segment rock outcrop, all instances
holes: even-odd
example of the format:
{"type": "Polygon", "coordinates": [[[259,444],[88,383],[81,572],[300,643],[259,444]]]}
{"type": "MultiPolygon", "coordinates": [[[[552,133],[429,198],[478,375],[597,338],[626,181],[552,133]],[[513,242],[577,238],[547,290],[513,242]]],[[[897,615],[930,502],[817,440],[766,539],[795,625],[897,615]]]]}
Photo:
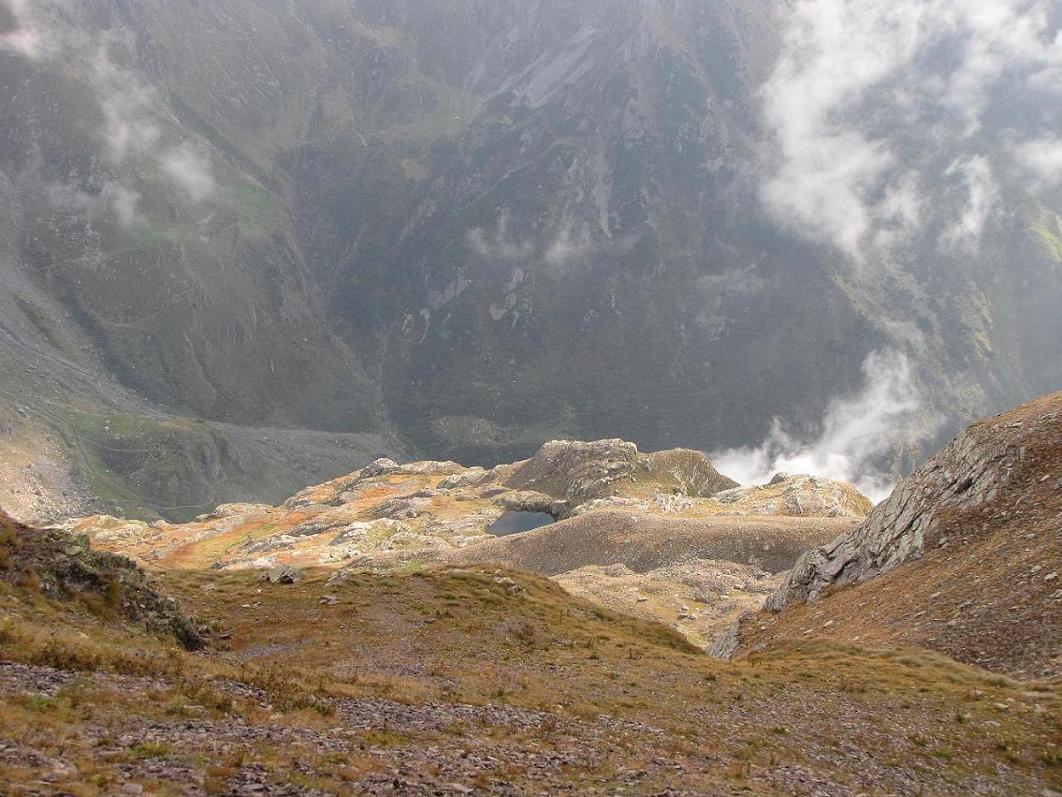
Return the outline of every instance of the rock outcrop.
{"type": "MultiPolygon", "coordinates": [[[[793,603],[814,600],[828,588],[863,581],[889,571],[910,560],[919,558],[927,547],[937,546],[952,529],[949,522],[959,513],[977,512],[982,523],[993,516],[998,497],[1010,501],[1014,496],[1029,495],[1037,485],[1048,484],[1053,490],[1055,507],[1061,506],[1059,491],[1062,486],[1062,475],[1057,472],[1057,459],[1062,450],[1062,393],[1056,393],[1009,413],[972,425],[898,487],[889,498],[872,512],[863,524],[832,542],[805,554],[796,564],[780,589],[767,601],[767,608],[777,611],[793,603]],[[1046,453],[1042,471],[1029,467],[1035,452],[1046,453]]],[[[961,530],[963,534],[978,534],[976,525],[961,530]]]]}
{"type": "Polygon", "coordinates": [[[640,453],[635,444],[616,439],[591,442],[552,441],[543,445],[530,460],[519,464],[503,484],[513,489],[538,491],[577,503],[635,492],[639,487],[657,492],[679,494],[696,497],[708,497],[719,491],[738,486],[736,482],[718,473],[703,453],[684,449],[677,449],[646,455],[640,453]]]}
{"type": "Polygon", "coordinates": [[[772,610],[745,617],[735,631],[710,649],[729,655],[767,651],[785,643],[825,640],[878,648],[923,647],[986,669],[1021,678],[1055,678],[1062,673],[1062,395],[1056,392],[1007,413],[973,425],[905,482],[859,527],[802,556],[767,605],[772,610]]]}
{"type": "MultiPolygon", "coordinates": [[[[507,511],[548,513],[557,519],[628,506],[650,514],[685,514],[698,517],[721,512],[725,507],[705,497],[736,485],[718,472],[701,452],[679,449],[643,455],[634,444],[620,440],[588,442],[555,441],[544,444],[532,459],[487,469],[448,462],[423,461],[401,464],[383,457],[352,473],[302,490],[276,508],[259,504],[227,504],[186,524],[148,523],[100,515],[68,522],[66,530],[90,535],[94,544],[154,567],[191,566],[270,568],[280,563],[306,565],[374,562],[387,567],[395,561],[432,560],[448,550],[457,550],[486,539],[489,526],[507,511]]],[[[790,514],[785,506],[765,508],[762,501],[735,514],[790,514]]],[[[809,504],[807,516],[826,516],[824,512],[809,504]]]]}
{"type": "Polygon", "coordinates": [[[733,488],[714,494],[713,499],[726,506],[726,511],[741,514],[831,517],[865,518],[873,508],[872,503],[852,485],[830,479],[805,475],[778,474],[766,485],[733,488]]]}
{"type": "Polygon", "coordinates": [[[801,553],[838,535],[862,518],[870,504],[849,485],[797,476],[760,487],[739,488],[698,451],[681,449],[645,454],[621,439],[590,442],[555,441],[544,444],[532,459],[488,469],[428,461],[403,464],[381,458],[355,472],[303,490],[279,506],[228,504],[187,524],[146,523],[99,516],[69,522],[69,531],[90,535],[94,545],[131,557],[148,568],[258,569],[266,573],[288,573],[288,567],[385,570],[436,563],[500,562],[556,577],[574,573],[565,583],[576,593],[607,606],[631,608],[638,616],[670,623],[699,642],[743,611],[756,610],[801,553]],[[547,513],[560,522],[545,530],[494,538],[489,529],[506,512],[547,513]],[[724,572],[743,572],[731,580],[756,587],[714,593],[704,585],[723,578],[724,572]],[[653,596],[675,586],[676,601],[636,600],[629,591],[637,585],[653,596]],[[621,579],[595,569],[615,566],[630,569],[621,579]]]}
{"type": "Polygon", "coordinates": [[[172,635],[187,649],[199,649],[205,644],[192,622],[179,610],[175,601],[157,592],[146,574],[125,557],[91,549],[87,537],[71,535],[58,529],[32,529],[16,522],[0,509],[0,579],[18,589],[28,589],[59,601],[83,601],[97,614],[112,612],[155,633],[172,635]]]}
{"type": "Polygon", "coordinates": [[[277,565],[266,573],[262,579],[272,584],[283,584],[288,585],[295,584],[302,580],[305,576],[303,571],[289,565],[277,565]]]}
{"type": "Polygon", "coordinates": [[[589,500],[575,506],[567,515],[575,516],[607,509],[620,510],[630,509],[694,519],[720,515],[745,516],[766,516],[864,519],[873,508],[872,503],[852,485],[830,479],[805,475],[779,474],[767,484],[727,488],[711,494],[710,498],[695,498],[680,492],[652,492],[648,494],[637,489],[622,491],[617,495],[589,500]]]}

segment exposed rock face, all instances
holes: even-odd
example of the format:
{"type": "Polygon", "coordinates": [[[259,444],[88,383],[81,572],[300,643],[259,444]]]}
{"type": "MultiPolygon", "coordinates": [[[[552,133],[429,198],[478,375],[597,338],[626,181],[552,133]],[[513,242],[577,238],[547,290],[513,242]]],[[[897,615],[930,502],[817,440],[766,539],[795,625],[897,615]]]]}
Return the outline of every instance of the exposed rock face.
{"type": "Polygon", "coordinates": [[[1031,473],[1027,465],[1032,447],[1062,446],[1062,422],[1059,417],[1062,392],[1039,400],[1045,411],[1029,415],[1018,409],[1021,419],[1004,415],[972,425],[910,477],[855,530],[801,557],[778,592],[770,597],[766,606],[775,612],[794,602],[813,601],[828,588],[873,578],[923,554],[926,547],[939,545],[942,524],[960,512],[982,511],[988,514],[1000,493],[1015,495],[1027,492],[1035,480],[1042,479],[1062,487],[1058,472],[1031,473]]]}
{"type": "Polygon", "coordinates": [[[556,519],[568,513],[569,501],[554,499],[551,495],[530,491],[518,491],[516,492],[504,492],[496,495],[496,502],[508,511],[523,512],[537,512],[551,515],[556,519]]]}
{"type": "Polygon", "coordinates": [[[766,485],[733,488],[715,494],[713,498],[735,513],[759,514],[773,514],[797,516],[804,515],[826,517],[866,517],[873,508],[871,502],[851,485],[829,479],[803,475],[778,474],[766,485]]]}
{"type": "Polygon", "coordinates": [[[207,521],[239,516],[250,515],[271,508],[265,504],[243,503],[233,503],[218,506],[213,512],[200,515],[195,519],[202,521],[207,521]]]}
{"type": "Polygon", "coordinates": [[[680,448],[646,454],[649,471],[653,480],[661,482],[674,493],[690,497],[710,497],[721,491],[738,485],[735,481],[717,471],[710,461],[702,452],[680,448]]]}
{"type": "Polygon", "coordinates": [[[290,509],[307,508],[315,506],[341,506],[352,501],[363,488],[370,485],[385,485],[392,477],[395,482],[415,483],[417,477],[445,477],[440,485],[456,480],[463,485],[486,473],[482,468],[466,468],[454,462],[422,461],[400,464],[386,458],[380,458],[354,472],[324,483],[305,488],[284,502],[283,507],[290,509]]]}
{"type": "Polygon", "coordinates": [[[635,444],[616,439],[591,442],[551,441],[542,446],[531,459],[520,465],[504,485],[519,490],[532,490],[582,501],[602,497],[615,491],[615,483],[622,480],[632,481],[639,468],[639,454],[635,444]]]}
{"type": "Polygon", "coordinates": [[[806,642],[822,639],[877,648],[927,647],[967,663],[1020,678],[1053,678],[1062,674],[1062,486],[1062,393],[1054,393],[972,426],[905,483],[860,526],[803,556],[768,603],[773,610],[746,617],[730,636],[711,649],[739,656],[794,641],[806,642]]]}
{"type": "Polygon", "coordinates": [[[147,576],[125,557],[91,549],[87,537],[71,535],[56,529],[36,530],[17,523],[0,509],[0,578],[16,586],[30,581],[46,597],[61,600],[75,600],[91,594],[107,608],[118,613],[128,620],[145,626],[153,632],[172,635],[188,649],[199,649],[204,643],[191,621],[180,612],[175,601],[160,594],[153,588],[147,576]]]}
{"type": "Polygon", "coordinates": [[[560,519],[595,510],[629,505],[647,513],[717,513],[723,506],[702,497],[735,484],[718,473],[703,454],[683,449],[642,455],[634,444],[619,439],[584,443],[557,441],[545,444],[532,460],[486,468],[466,468],[454,462],[423,461],[401,464],[384,457],[340,478],[304,489],[277,507],[258,504],[225,504],[187,524],[148,523],[102,515],[69,522],[67,530],[90,534],[96,544],[156,566],[196,565],[220,567],[272,567],[280,560],[304,564],[377,561],[389,566],[398,550],[405,562],[420,557],[432,560],[448,549],[456,550],[485,538],[487,528],[506,511],[543,512],[560,519]]]}
{"type": "Polygon", "coordinates": [[[596,498],[577,505],[569,514],[575,516],[606,509],[634,509],[660,514],[670,514],[692,519],[718,515],[750,516],[823,517],[864,519],[873,507],[870,501],[851,485],[830,479],[800,475],[792,476],[784,474],[765,485],[734,487],[716,492],[706,499],[694,498],[682,493],[656,492],[647,495],[634,490],[604,498],[596,498]]]}
{"type": "Polygon", "coordinates": [[[729,624],[726,631],[714,637],[706,647],[705,652],[713,658],[728,660],[736,653],[740,644],[741,621],[738,619],[729,624]]]}
{"type": "Polygon", "coordinates": [[[539,491],[578,503],[612,496],[636,486],[652,484],[658,492],[674,492],[697,497],[707,497],[721,490],[736,486],[736,482],[718,473],[702,453],[680,449],[647,455],[640,454],[635,444],[616,439],[591,442],[551,441],[542,446],[533,458],[519,465],[513,474],[505,481],[505,485],[514,489],[539,491]]]}

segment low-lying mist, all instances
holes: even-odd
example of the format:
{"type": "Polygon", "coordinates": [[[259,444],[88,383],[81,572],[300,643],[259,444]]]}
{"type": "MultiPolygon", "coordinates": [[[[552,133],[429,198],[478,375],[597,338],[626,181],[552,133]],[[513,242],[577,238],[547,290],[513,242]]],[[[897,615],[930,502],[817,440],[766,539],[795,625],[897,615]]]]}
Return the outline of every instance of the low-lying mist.
{"type": "Polygon", "coordinates": [[[776,417],[767,438],[758,446],[732,449],[712,454],[712,461],[721,472],[744,484],[763,484],[778,472],[807,474],[850,482],[876,504],[888,497],[897,479],[883,465],[894,446],[926,440],[938,426],[927,411],[906,355],[894,350],[870,354],[863,364],[864,384],[856,394],[833,400],[825,413],[821,433],[813,440],[800,439],[786,430],[782,421],[776,417]]]}

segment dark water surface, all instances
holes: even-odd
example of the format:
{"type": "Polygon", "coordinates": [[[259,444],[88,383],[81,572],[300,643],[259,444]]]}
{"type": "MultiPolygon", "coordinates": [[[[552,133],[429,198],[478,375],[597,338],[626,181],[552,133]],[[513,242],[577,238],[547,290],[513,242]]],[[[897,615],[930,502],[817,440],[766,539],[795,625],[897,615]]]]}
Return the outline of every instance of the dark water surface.
{"type": "Polygon", "coordinates": [[[553,523],[554,519],[550,514],[539,512],[515,511],[507,511],[487,529],[488,533],[497,536],[505,536],[527,531],[553,523]]]}

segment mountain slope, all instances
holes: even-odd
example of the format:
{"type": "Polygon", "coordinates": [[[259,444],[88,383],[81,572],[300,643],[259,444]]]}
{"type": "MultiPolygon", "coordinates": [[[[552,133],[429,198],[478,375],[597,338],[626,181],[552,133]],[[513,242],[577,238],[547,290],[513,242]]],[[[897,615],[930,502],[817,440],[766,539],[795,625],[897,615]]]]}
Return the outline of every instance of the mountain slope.
{"type": "Polygon", "coordinates": [[[206,571],[170,573],[159,582],[196,620],[212,644],[194,655],[92,606],[107,596],[90,588],[75,601],[47,600],[27,580],[7,579],[6,561],[0,561],[0,591],[5,613],[0,638],[0,775],[7,789],[46,793],[297,794],[605,794],[630,793],[806,795],[902,794],[923,791],[944,795],[1042,793],[1055,783],[1058,694],[1049,685],[1010,682],[926,653],[881,654],[825,645],[787,651],[774,661],[728,664],[710,660],[666,629],[580,602],[540,576],[496,568],[450,568],[415,573],[359,574],[337,585],[315,571],[293,585],[265,584],[255,574],[206,571]]]}
{"type": "Polygon", "coordinates": [[[176,506],[269,498],[388,453],[412,451],[486,464],[528,456],[544,439],[624,437],[652,450],[683,444],[708,451],[758,442],[778,415],[800,434],[815,434],[830,400],[853,391],[872,352],[903,352],[914,363],[913,418],[878,465],[906,469],[943,419],[945,429],[1058,386],[1062,272],[1051,244],[1062,181],[1035,166],[1059,120],[1051,94],[1058,16],[1032,3],[1011,42],[963,6],[940,37],[919,30],[893,62],[848,72],[799,54],[835,52],[799,37],[823,26],[800,15],[837,5],[884,56],[894,53],[887,13],[860,14],[855,0],[821,0],[813,4],[472,0],[228,1],[188,10],[160,0],[11,3],[1,36],[0,229],[0,391],[16,432],[2,459],[9,464],[50,435],[69,489],[36,502],[42,514],[59,514],[101,492],[107,509],[174,516],[176,506]],[[312,474],[301,464],[266,488],[256,486],[273,464],[254,442],[259,427],[286,428],[298,451],[311,451],[321,438],[294,430],[350,434],[312,474]],[[181,445],[162,445],[168,464],[145,473],[98,462],[100,450],[152,447],[177,426],[181,445]],[[120,440],[100,424],[88,436],[67,418],[72,410],[133,416],[120,440]],[[837,87],[814,71],[868,78],[832,99],[803,89],[837,87]],[[837,170],[805,159],[820,150],[866,157],[837,170]],[[1014,68],[976,70],[975,55],[1005,50],[1014,68]],[[976,95],[967,108],[952,108],[946,88],[960,83],[976,95]],[[38,369],[46,398],[19,387],[24,368],[38,369]],[[898,76],[907,68],[918,91],[904,99],[898,76]],[[789,126],[788,119],[807,122],[807,149],[789,126]],[[35,425],[14,418],[19,405],[37,411],[35,425]],[[171,470],[196,488],[165,487],[171,470]],[[213,443],[185,426],[207,421],[213,443]],[[90,457],[74,442],[86,436],[97,442],[90,457]]]}
{"type": "Polygon", "coordinates": [[[156,18],[151,7],[89,4],[40,5],[19,12],[24,34],[38,37],[39,50],[23,53],[2,47],[3,158],[4,222],[0,251],[0,394],[8,414],[4,464],[19,463],[19,449],[51,448],[50,473],[23,481],[18,470],[5,479],[5,504],[29,516],[54,517],[91,508],[186,517],[231,495],[284,496],[297,486],[402,449],[389,434],[379,395],[350,350],[327,326],[322,303],[299,251],[281,187],[242,157],[220,157],[209,135],[198,131],[197,115],[167,86],[141,47],[152,31],[178,32],[175,18],[156,18]],[[334,430],[342,435],[305,435],[262,427],[334,430]],[[290,454],[276,454],[272,439],[286,442],[290,454]]]}
{"type": "Polygon", "coordinates": [[[1062,569],[1062,469],[1062,393],[1054,393],[972,426],[900,485],[890,499],[875,509],[864,523],[826,545],[803,555],[766,606],[779,615],[763,614],[741,623],[741,650],[750,651],[795,638],[825,638],[881,647],[919,644],[979,666],[1024,677],[1058,676],[1062,652],[1062,591],[1058,583],[1062,569]]]}

